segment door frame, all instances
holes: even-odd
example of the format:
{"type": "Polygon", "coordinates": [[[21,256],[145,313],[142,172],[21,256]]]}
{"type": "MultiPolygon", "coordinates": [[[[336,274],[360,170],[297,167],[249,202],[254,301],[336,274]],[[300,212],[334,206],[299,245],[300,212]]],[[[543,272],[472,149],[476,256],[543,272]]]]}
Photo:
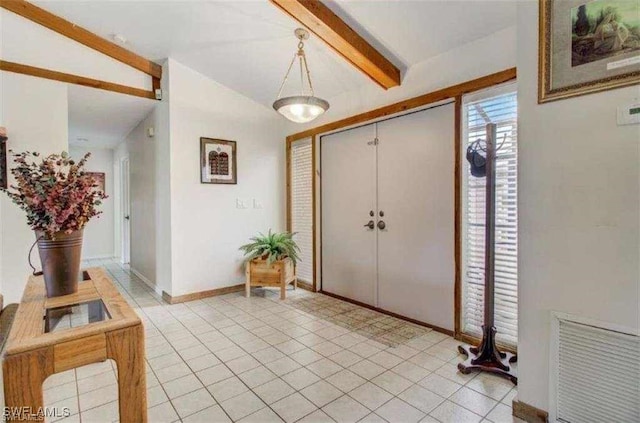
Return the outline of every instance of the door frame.
{"type": "Polygon", "coordinates": [[[119,165],[120,173],[120,223],[121,263],[126,264],[130,262],[131,238],[131,226],[130,219],[125,218],[130,215],[130,165],[129,156],[125,156],[120,159],[119,165]],[[126,226],[130,227],[127,232],[126,226]]]}
{"type": "MultiPolygon", "coordinates": [[[[321,172],[317,173],[316,142],[320,151],[322,147],[322,136],[331,134],[356,127],[430,108],[425,106],[433,105],[451,99],[455,102],[454,123],[454,180],[454,257],[455,261],[454,278],[454,296],[452,300],[454,308],[454,332],[438,327],[357,302],[322,291],[322,275],[320,274],[319,292],[350,302],[439,331],[464,342],[477,343],[479,339],[461,332],[461,307],[462,301],[461,266],[461,167],[459,162],[460,152],[462,114],[462,95],[474,92],[515,80],[517,76],[517,68],[510,68],[505,70],[431,92],[405,100],[328,123],[287,136],[285,141],[286,149],[286,197],[287,201],[286,216],[287,229],[291,230],[291,144],[299,140],[312,138],[313,171],[313,216],[314,276],[313,287],[304,287],[316,291],[319,267],[317,262],[321,262],[321,254],[317,256],[318,231],[321,227],[322,221],[321,209],[316,200],[316,179],[321,177],[321,172]]],[[[322,189],[320,184],[320,202],[322,189]]]]}

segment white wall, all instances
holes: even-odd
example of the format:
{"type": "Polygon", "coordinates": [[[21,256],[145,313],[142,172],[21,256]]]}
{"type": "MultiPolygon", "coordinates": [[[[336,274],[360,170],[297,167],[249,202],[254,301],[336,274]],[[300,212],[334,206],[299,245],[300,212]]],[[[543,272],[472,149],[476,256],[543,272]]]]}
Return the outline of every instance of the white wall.
{"type": "Polygon", "coordinates": [[[620,325],[638,331],[639,305],[639,158],[640,126],[616,126],[616,107],[636,101],[640,95],[638,86],[537,105],[538,3],[521,1],[518,5],[518,21],[519,190],[519,373],[518,396],[520,401],[548,411],[549,399],[549,333],[551,311],[558,311],[620,325]]]}
{"type": "Polygon", "coordinates": [[[109,258],[114,257],[114,181],[113,150],[109,149],[89,149],[71,146],[69,152],[73,158],[79,160],[87,153],[91,153],[84,170],[92,172],[100,172],[105,173],[105,192],[109,197],[103,201],[99,209],[103,213],[90,221],[85,228],[82,251],[82,259],[101,258],[109,258]]]}
{"type": "MultiPolygon", "coordinates": [[[[67,88],[66,84],[7,72],[0,72],[2,90],[1,95],[3,115],[0,126],[6,126],[9,138],[8,148],[19,152],[27,150],[39,152],[43,154],[59,153],[68,150],[68,117],[67,88]]],[[[27,263],[27,254],[35,238],[33,231],[27,226],[25,214],[7,198],[3,193],[0,200],[0,212],[2,217],[0,234],[2,247],[2,293],[5,297],[5,303],[16,302],[20,300],[27,279],[31,271],[27,263]]],[[[36,249],[32,256],[36,268],[40,269],[39,257],[36,249]]]]}
{"type": "Polygon", "coordinates": [[[155,160],[156,138],[147,137],[147,128],[157,126],[157,114],[155,109],[148,116],[135,127],[114,151],[114,158],[113,165],[115,174],[116,192],[116,224],[115,228],[117,248],[117,256],[121,258],[121,243],[122,219],[121,208],[122,200],[120,187],[121,181],[120,167],[122,158],[129,157],[130,181],[130,267],[142,277],[152,284],[156,284],[156,165],[155,160]]]}
{"type": "Polygon", "coordinates": [[[156,277],[155,282],[158,291],[171,292],[172,274],[171,203],[171,177],[170,173],[171,165],[170,114],[170,105],[171,93],[169,87],[170,76],[169,61],[165,60],[163,64],[163,77],[161,83],[161,87],[163,91],[163,100],[156,105],[155,112],[155,173],[156,219],[156,277]]]}
{"type": "Polygon", "coordinates": [[[356,90],[348,91],[337,97],[329,98],[330,108],[328,112],[310,124],[302,125],[290,123],[286,129],[288,135],[308,128],[313,127],[410,98],[511,68],[516,66],[516,27],[512,26],[414,65],[407,70],[400,86],[385,91],[373,83],[367,84],[356,90]]]}
{"type": "Polygon", "coordinates": [[[242,269],[242,254],[237,248],[259,231],[283,230],[285,221],[285,152],[283,120],[271,110],[233,91],[170,59],[169,63],[170,97],[171,228],[172,282],[170,294],[174,296],[233,285],[245,281],[242,269]],[[200,184],[200,137],[218,138],[237,141],[238,169],[238,185],[200,184]],[[246,209],[236,209],[236,198],[244,199],[250,206],[246,209]],[[263,204],[261,209],[252,208],[253,198],[263,204]]]}

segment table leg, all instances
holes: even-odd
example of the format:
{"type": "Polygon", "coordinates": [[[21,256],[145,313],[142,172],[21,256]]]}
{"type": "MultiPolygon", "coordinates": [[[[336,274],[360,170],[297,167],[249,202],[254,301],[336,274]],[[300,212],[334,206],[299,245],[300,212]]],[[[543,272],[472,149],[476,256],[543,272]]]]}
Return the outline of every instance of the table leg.
{"type": "Polygon", "coordinates": [[[245,294],[248,299],[250,296],[251,281],[250,274],[250,269],[251,265],[248,261],[245,265],[245,278],[246,276],[245,285],[245,294]]]}
{"type": "Polygon", "coordinates": [[[107,333],[107,356],[115,361],[117,365],[118,378],[120,423],[147,423],[146,378],[144,357],[145,353],[144,342],[144,330],[142,324],[107,333]]]}
{"type": "Polygon", "coordinates": [[[44,421],[43,394],[42,385],[47,377],[54,373],[54,363],[53,348],[49,347],[37,350],[6,356],[3,363],[3,369],[5,404],[5,415],[7,421],[44,421]],[[39,417],[34,418],[35,414],[39,417]]]}

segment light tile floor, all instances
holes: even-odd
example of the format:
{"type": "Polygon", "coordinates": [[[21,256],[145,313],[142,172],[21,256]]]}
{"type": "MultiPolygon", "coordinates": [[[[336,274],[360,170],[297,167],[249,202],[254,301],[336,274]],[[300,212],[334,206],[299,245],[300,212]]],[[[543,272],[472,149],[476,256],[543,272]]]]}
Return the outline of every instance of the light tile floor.
{"type": "MultiPolygon", "coordinates": [[[[189,423],[240,422],[437,422],[522,422],[511,416],[511,403],[517,391],[509,381],[487,374],[462,375],[455,367],[462,357],[457,352],[458,341],[439,333],[319,294],[302,290],[288,291],[286,301],[280,301],[276,291],[254,289],[250,299],[236,293],[171,306],[125,267],[112,261],[93,260],[83,265],[105,267],[123,295],[144,320],[146,333],[148,413],[150,423],[179,422],[189,423]]],[[[115,364],[109,360],[103,363],[87,366],[52,376],[45,383],[45,404],[52,407],[68,407],[72,415],[57,422],[66,423],[116,422],[118,418],[115,364]]]]}

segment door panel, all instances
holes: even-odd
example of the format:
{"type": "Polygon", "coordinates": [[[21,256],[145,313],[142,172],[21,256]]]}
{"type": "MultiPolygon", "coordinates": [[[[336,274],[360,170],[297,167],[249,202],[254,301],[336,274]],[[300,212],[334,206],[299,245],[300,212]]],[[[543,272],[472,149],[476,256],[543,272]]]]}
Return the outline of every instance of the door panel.
{"type": "Polygon", "coordinates": [[[375,139],[375,125],[368,125],[332,135],[323,136],[321,140],[322,228],[322,290],[371,305],[376,305],[376,231],[363,226],[370,220],[376,220],[369,215],[370,211],[376,212],[376,176],[375,171],[376,149],[374,145],[368,145],[375,139]]]}
{"type": "Polygon", "coordinates": [[[378,306],[382,309],[448,329],[453,330],[454,324],[454,142],[454,106],[450,104],[378,123],[378,206],[385,216],[377,218],[386,222],[386,228],[378,231],[378,306]]]}

